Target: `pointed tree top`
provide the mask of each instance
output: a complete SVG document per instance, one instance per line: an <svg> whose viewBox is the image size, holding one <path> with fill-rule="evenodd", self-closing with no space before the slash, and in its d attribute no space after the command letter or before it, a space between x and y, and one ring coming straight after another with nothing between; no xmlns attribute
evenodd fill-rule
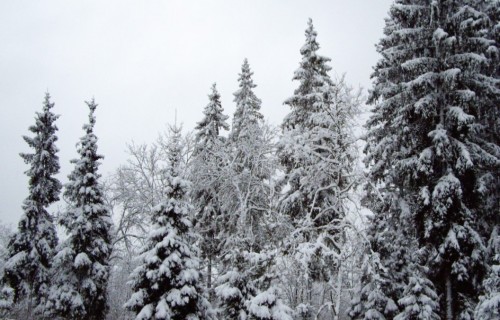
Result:
<svg viewBox="0 0 500 320"><path fill-rule="evenodd" d="M238 79L240 88L241 87L247 86L251 88L253 88L257 86L254 84L252 79L253 73L250 68L247 57L245 58L241 68L241 72ZM234 94L236 97L239 93L239 91Z"/></svg>
<svg viewBox="0 0 500 320"><path fill-rule="evenodd" d="M300 51L302 55L307 55L313 53L319 49L320 47L317 41L316 42L317 33L315 29L314 28L313 22L311 18L309 18L308 22L308 26L305 32L306 38L306 42L304 46L302 47Z"/></svg>
<svg viewBox="0 0 500 320"><path fill-rule="evenodd" d="M92 129L95 124L96 119L95 118L94 113L98 105L98 104L95 103L95 99L94 97L89 101L85 101L90 110L89 115L89 124L84 126L85 129L92 131Z"/></svg>
<svg viewBox="0 0 500 320"><path fill-rule="evenodd" d="M216 83L217 82L214 82L211 87L213 93L217 92Z"/></svg>
<svg viewBox="0 0 500 320"><path fill-rule="evenodd" d="M51 103L50 100L51 97L49 92L48 91L45 93L44 102L43 111L46 112L48 112L54 105L54 103Z"/></svg>

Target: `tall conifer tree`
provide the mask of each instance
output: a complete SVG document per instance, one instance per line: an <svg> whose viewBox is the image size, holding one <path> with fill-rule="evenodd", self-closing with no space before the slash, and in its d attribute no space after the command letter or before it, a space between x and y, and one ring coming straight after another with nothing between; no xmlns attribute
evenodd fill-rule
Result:
<svg viewBox="0 0 500 320"><path fill-rule="evenodd" d="M497 80L490 71L494 63L487 52L499 50L488 36L489 17L481 10L482 2L464 0L450 1L399 0L390 8L390 17L386 21L385 35L377 48L382 58L375 67L374 86L368 103L375 105L373 115L368 123L367 160L373 185L377 185L379 190L372 192L383 194L390 203L392 197L401 197L408 205L412 215L406 219L412 223L413 237L421 248L428 271L423 275L432 281L440 301L440 317L450 319L471 317L481 289L480 284L485 271L485 239L481 225L489 219L483 209L489 199L480 195L486 189L485 178L498 170L499 162L498 143L484 139L485 121L481 120L498 107L500 93ZM383 206L372 207L379 219L392 220ZM388 224L393 228L399 228L394 222L401 219L401 214ZM424 280L407 279L407 283L428 283ZM382 230L372 230L375 234Z"/></svg>
<svg viewBox="0 0 500 320"><path fill-rule="evenodd" d="M359 106L359 99L345 83L343 79L334 82L328 73L332 69L328 64L330 59L318 54L319 45L316 39L317 35L311 19L305 32L306 40L300 51L302 58L299 68L295 71L293 79L300 82L294 94L284 102L291 110L282 123L283 135L278 145L278 157L284 168L285 174L283 182L286 186L285 191L280 201L280 209L289 219L294 231L288 241L286 251L291 252L302 269L300 278L304 280L306 288L296 292L303 292L302 296L296 298L295 304L307 305L311 303L313 281L328 282L335 271L335 257L339 254L343 239L341 222L346 212L346 199L355 181L353 173L356 154L352 132L353 118Z"/></svg>
<svg viewBox="0 0 500 320"><path fill-rule="evenodd" d="M235 319L271 319L275 320L290 319L290 311L282 302L270 275L274 257L269 251L274 250L267 219L271 214L271 193L270 180L275 161L271 155L273 148L268 130L263 121L263 116L260 112L261 102L252 90L256 87L252 78L253 74L246 58L238 78L239 88L234 94L236 109L233 119L233 125L226 148L228 155L223 172L224 181L222 193L226 218L224 222L225 235L222 245L223 261L215 290L221 312L221 317Z"/></svg>
<svg viewBox="0 0 500 320"><path fill-rule="evenodd" d="M206 260L207 270L207 287L210 294L212 287L212 266L218 262L217 256L220 250L221 230L222 222L224 218L222 210L222 205L218 196L220 189L221 182L219 178L223 163L221 151L225 146L226 139L221 134L221 130L229 130L229 126L227 123L228 116L223 114L223 110L220 100L220 96L214 83L209 98L209 102L203 111L204 117L196 126L195 149L190 171L191 179L194 183L191 189L191 194L196 211L195 218L195 228L201 236L201 248L202 258Z"/></svg>
<svg viewBox="0 0 500 320"><path fill-rule="evenodd" d="M106 205L98 171L99 161L104 157L97 153L97 138L94 132L96 104L93 99L86 103L90 110L89 117L89 123L83 126L85 134L80 140L78 147L79 159L71 160L75 167L69 176L69 180L64 194L68 202L68 208L61 214L60 223L68 232L68 237L60 246L53 265L54 281L46 307L45 314L49 316L55 316L64 319L98 320L105 319L108 308L107 301L107 286L109 274L109 260L112 248L111 240L111 233L112 223L109 210Z"/></svg>
<svg viewBox="0 0 500 320"><path fill-rule="evenodd" d="M49 270L51 266L57 241L53 218L47 210L48 206L59 200L61 184L55 177L59 170L59 159L57 155L58 150L55 144L57 140L55 122L59 116L53 114L51 110L55 104L50 102L50 94L46 93L42 112L37 112L35 124L28 129L36 136L32 137L25 136L24 139L30 148L34 149L34 153L22 154L20 155L30 167L26 173L29 178L29 196L24 200L23 207L24 213L18 225L18 230L13 236L8 245L8 259L5 265L3 283L13 289L13 303L21 304L24 311L24 316L29 318L33 317L33 307L39 312L39 305L43 305L51 282Z"/></svg>

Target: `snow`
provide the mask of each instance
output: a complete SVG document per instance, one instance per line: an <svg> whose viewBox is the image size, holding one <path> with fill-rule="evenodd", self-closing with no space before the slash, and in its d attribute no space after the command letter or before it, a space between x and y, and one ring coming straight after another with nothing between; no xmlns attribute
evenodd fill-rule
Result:
<svg viewBox="0 0 500 320"><path fill-rule="evenodd" d="M92 263L87 254L83 252L78 254L77 254L74 260L74 267L77 268L89 267Z"/></svg>

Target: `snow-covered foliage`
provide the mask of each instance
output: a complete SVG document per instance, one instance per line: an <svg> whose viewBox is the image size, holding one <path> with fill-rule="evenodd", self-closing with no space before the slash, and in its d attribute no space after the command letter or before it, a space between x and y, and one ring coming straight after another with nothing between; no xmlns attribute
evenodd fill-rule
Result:
<svg viewBox="0 0 500 320"><path fill-rule="evenodd" d="M408 283L402 295L398 302L402 310L394 319L396 320L417 319L426 319L430 320L435 319L441 319L438 314L439 308L438 297L435 291L433 283L427 278L425 270L418 270L423 268L417 265L413 265L413 272L409 277Z"/></svg>
<svg viewBox="0 0 500 320"><path fill-rule="evenodd" d="M129 160L103 184L97 171L100 158L94 133L96 102L88 102L91 122L84 126L85 134L78 146L79 155L64 193L67 206L58 220L69 236L54 252L58 240L47 207L58 200L61 184L53 177L59 170L52 103L48 94L32 128L35 138L24 138L35 153L21 155L29 166L29 193L18 229L7 246L0 292L0 317L97 320L134 319L148 320L187 319L285 320L370 319L499 319L500 239L498 234L500 193L500 0L394 0L377 50L382 57L373 70L374 83L367 102L374 107L366 125L365 172L361 169L355 133L362 93L353 91L342 76L331 77L330 59L319 54L320 45L311 19L307 24L305 44L300 48L301 62L292 79L298 84L292 96L283 103L290 108L281 125L282 132L265 122L249 62L245 58L238 76L238 88L234 95L235 111L227 139L222 132L230 128L215 83L194 136L183 137L177 124L151 145L128 145ZM112 218L117 222L112 231Z"/></svg>
<svg viewBox="0 0 500 320"><path fill-rule="evenodd" d="M47 210L48 206L59 200L61 184L55 177L59 170L59 159L57 155L58 149L55 144L57 140L55 120L59 117L53 114L51 110L55 104L50 102L50 95L46 93L42 112L37 112L34 125L28 129L36 136L32 137L25 136L24 139L30 148L34 149L32 153L20 155L29 166L26 174L29 178L29 194L22 204L24 213L19 223L17 232L13 235L7 247L7 256L2 283L12 289L14 304L25 300L23 315L28 318L34 317L33 312L40 313L40 305L45 304L51 280L50 269L52 263L57 242L57 237L52 216Z"/></svg>
<svg viewBox="0 0 500 320"><path fill-rule="evenodd" d="M164 199L155 209L153 215L153 229L150 234L140 256L140 264L133 272L131 276L131 282L133 289L132 295L126 304L126 308L136 313L136 319L193 319L211 319L211 309L204 292L200 279L198 253L191 235L191 223L188 217L192 208L186 198L189 184L180 174L181 151L180 140L180 127L171 127L172 133L168 151L169 166L166 175L167 184Z"/></svg>
<svg viewBox="0 0 500 320"><path fill-rule="evenodd" d="M233 118L233 124L231 129L230 138L233 142L239 141L243 139L258 139L259 135L252 135L254 127L261 125L264 116L260 113L261 105L261 101L255 94L252 89L256 87L252 79L253 73L251 70L247 59L245 59L242 66L241 72L238 79L239 85L239 89L234 94L234 101L236 104L236 109Z"/></svg>
<svg viewBox="0 0 500 320"><path fill-rule="evenodd" d="M271 127L264 123L260 110L261 102L252 90L255 86L248 62L245 58L239 78L239 90L234 93L236 106L230 138L221 157L225 162L220 173L222 180L218 197L221 201L224 218L221 225L221 264L215 290L221 317L235 319L261 319L258 314L251 315L250 305L255 312L267 312L275 317L288 314L280 298L275 295L269 294L276 299L265 304L254 299L258 296L275 290L270 272L274 263L274 243L276 239L272 234L272 220L274 219L271 205L274 195L272 175L276 167L276 161L273 155L275 134Z"/></svg>
<svg viewBox="0 0 500 320"><path fill-rule="evenodd" d="M203 260L206 264L207 274L206 278L208 291L212 295L212 267L217 264L221 238L221 225L224 218L222 210L222 205L218 196L220 192L221 180L221 172L224 161L222 151L225 145L225 138L220 135L222 130L229 130L229 126L226 122L228 116L223 114L223 110L220 100L220 96L214 83L209 99L209 102L203 112L204 118L196 125L195 149L193 158L190 164L190 179L194 182L191 191L191 197L196 211L195 218L195 229L201 237L201 251Z"/></svg>
<svg viewBox="0 0 500 320"><path fill-rule="evenodd" d="M293 311L284 302L279 291L277 281L278 277L275 273L275 251L265 250L261 253L245 251L236 248L227 253L225 260L226 270L217 280L217 285L215 289L216 296L219 302L219 311L221 319L236 319L240 320L247 319L263 320L267 319L278 320L285 320L292 319Z"/></svg>
<svg viewBox="0 0 500 320"><path fill-rule="evenodd" d="M284 192L279 204L279 209L290 221L292 231L286 242L287 248L293 258L303 261L298 263L303 268L299 276L303 278L307 288L302 298L294 302L294 308L300 304L311 305L311 292L314 282L319 281L328 282L335 272L343 240L343 227L341 222L346 213L346 203L356 181L354 174L354 161L356 157L355 139L352 133L353 119L360 105L360 94L354 94L343 78L332 80L328 72L332 69L327 63L331 60L318 54L319 45L316 39L317 34L310 19L305 33L307 41L301 49L302 60L292 79L300 83L293 96L284 102L292 109L282 123L283 135L278 144L278 157L284 168L285 175L282 183Z"/></svg>
<svg viewBox="0 0 500 320"><path fill-rule="evenodd" d="M491 320L500 318L500 236L498 233L498 224L493 230L489 245L490 265L490 270L483 282L484 292L479 301L475 309L474 318L479 319Z"/></svg>
<svg viewBox="0 0 500 320"><path fill-rule="evenodd" d="M368 102L374 105L373 114L367 125L366 163L370 168L371 189L372 199L377 193L388 199L395 196L400 197L407 203L410 214L405 214L406 220L414 231L409 243L416 242L425 253L422 263L428 268L425 275L432 283L440 300L439 317L469 319L482 289L480 283L487 267L485 244L498 218L493 218L491 210L498 210L498 170L500 163L498 139L491 133L498 129L497 115L500 92L496 61L493 53L498 51L497 44L490 37L490 26L498 24L484 11L486 2L462 0L450 2L444 1L398 0L391 6L390 17L386 20L385 35L377 47L382 58L375 67L374 86ZM387 221L386 225L372 224L372 235L389 229L396 234L403 230L397 222L402 219L382 205L377 205L372 201L370 205L378 219ZM406 275L403 281L408 284L405 295L416 291L410 287L428 283L422 279L410 278ZM400 296L404 293L398 290L394 299L401 302L403 309L409 300ZM381 263L389 268L392 259ZM403 241L399 246L410 248Z"/></svg>
<svg viewBox="0 0 500 320"><path fill-rule="evenodd" d="M53 277L48 300L46 304L44 314L50 317L54 316L63 319L104 319L108 310L107 297L107 286L109 274L109 259L112 248L112 242L111 235L112 223L109 211L104 199L103 190L100 184L100 176L98 172L99 162L103 157L97 153L97 138L94 133L95 119L94 113L97 106L94 100L86 103L90 109L89 122L83 126L85 134L80 140L78 148L79 159L71 160L75 167L70 174L64 195L68 203L66 210L61 213L59 223L67 230L68 238L59 247L53 263Z"/></svg>

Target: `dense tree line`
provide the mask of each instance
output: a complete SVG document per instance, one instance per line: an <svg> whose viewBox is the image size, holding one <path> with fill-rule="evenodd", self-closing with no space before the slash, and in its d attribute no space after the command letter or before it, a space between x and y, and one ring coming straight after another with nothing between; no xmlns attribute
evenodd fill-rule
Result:
<svg viewBox="0 0 500 320"><path fill-rule="evenodd" d="M4 259L0 305L3 315L18 319L251 319L268 320L313 319L498 319L500 306L500 251L499 220L500 187L499 104L500 100L499 1L398 0L391 6L382 38L377 49L382 57L373 70L374 84L367 101L374 108L366 125L364 169L359 161L358 138L353 130L364 99L341 78L331 75L330 58L320 55L317 31L309 19L298 68L292 76L298 87L284 103L290 110L278 129L265 122L248 59L243 61L234 98L236 108L230 127L215 83L194 132L184 135L176 122L151 145L128 145L129 161L104 180L98 172L97 138L94 133L96 102L86 102L91 112L78 146L79 156L64 188L65 209L55 219L47 209L60 198L62 185L56 178L59 168L54 107L48 94L26 141L34 153L21 155L29 167L29 195L23 203L24 214L0 258ZM59 243L55 223L64 227L67 236ZM359 211L359 204L369 209L369 213Z"/></svg>

